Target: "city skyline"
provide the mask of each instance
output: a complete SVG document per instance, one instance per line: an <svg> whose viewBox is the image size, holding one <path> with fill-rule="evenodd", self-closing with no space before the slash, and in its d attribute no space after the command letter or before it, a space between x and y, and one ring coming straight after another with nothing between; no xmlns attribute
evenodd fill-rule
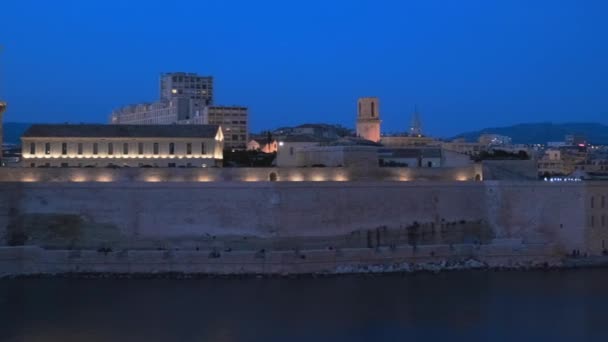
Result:
<svg viewBox="0 0 608 342"><path fill-rule="evenodd" d="M156 4L80 3L66 1L29 7L27 1L5 5L7 23L0 28L4 48L0 58L0 96L10 104L4 120L18 122L106 122L111 111L128 103L151 102L159 96L157 84L161 73L176 71L193 72L214 77L219 103L244 105L250 108L251 131L315 122L335 123L354 128L353 115L358 97L377 96L382 100L383 132L407 131L414 107L418 105L425 132L433 136L446 137L470 130L528 122L559 122L586 121L607 124L608 103L604 98L608 68L602 61L608 57L608 49L602 40L608 28L601 18L605 4L592 1L573 3L557 7L545 0L529 5L523 2L488 4L481 1L467 1L452 5L435 1L413 4L384 3L375 5L366 1L326 4L314 1L306 6L265 2L258 5L256 18L247 16L253 5L246 2L191 4L192 11L181 11ZM217 15L198 18L196 10L204 10ZM149 25L164 19L167 25ZM141 17L131 16L135 12L145 13Z"/></svg>

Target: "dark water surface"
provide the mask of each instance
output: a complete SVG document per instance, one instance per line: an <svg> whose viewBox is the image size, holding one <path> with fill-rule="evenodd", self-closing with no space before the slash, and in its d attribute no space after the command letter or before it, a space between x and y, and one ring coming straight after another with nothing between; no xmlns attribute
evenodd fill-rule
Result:
<svg viewBox="0 0 608 342"><path fill-rule="evenodd" d="M79 279L60 278L0 280L0 340L19 341L347 341L416 341L427 340L450 341L608 341L608 269L510 272L456 272L439 274L391 275L368 277L356 276L292 279Z"/></svg>

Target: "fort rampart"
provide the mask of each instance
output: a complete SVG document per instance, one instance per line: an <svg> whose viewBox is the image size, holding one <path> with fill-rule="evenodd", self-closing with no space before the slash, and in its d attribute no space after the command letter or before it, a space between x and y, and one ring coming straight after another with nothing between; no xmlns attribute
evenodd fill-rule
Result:
<svg viewBox="0 0 608 342"><path fill-rule="evenodd" d="M321 250L331 254L338 250L418 249L439 246L449 254L453 245L479 245L491 248L502 241L513 241L526 248L538 248L546 258L559 258L575 250L592 255L603 254L608 240L608 185L599 182L554 183L538 181L466 181L444 180L428 181L382 180L334 181L195 181L185 178L180 181L113 180L109 182L65 180L82 170L46 170L38 175L57 178L31 181L8 178L4 168L0 184L0 234L3 245L29 245L58 250L121 251L207 251L197 255L240 253L297 253L308 250ZM171 177L192 176L191 170L185 169L170 173ZM91 174L123 170L91 170ZM18 177L16 171L9 171L11 177ZM270 169L257 171L263 176ZM35 175L24 173L22 177Z"/></svg>

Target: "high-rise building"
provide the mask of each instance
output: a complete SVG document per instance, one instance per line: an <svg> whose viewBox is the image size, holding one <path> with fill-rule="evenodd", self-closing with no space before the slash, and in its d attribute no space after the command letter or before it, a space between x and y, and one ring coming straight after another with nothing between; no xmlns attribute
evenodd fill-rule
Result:
<svg viewBox="0 0 608 342"><path fill-rule="evenodd" d="M245 149L248 141L248 111L247 107L231 106L209 106L203 117L208 119L208 124L220 125L222 128L224 136L224 145L226 148Z"/></svg>
<svg viewBox="0 0 608 342"><path fill-rule="evenodd" d="M376 142L380 142L380 124L381 122L379 114L379 99L376 97L364 97L358 99L358 112L356 128L357 134L359 137Z"/></svg>
<svg viewBox="0 0 608 342"><path fill-rule="evenodd" d="M167 73L161 74L160 83L160 97L161 101L169 101L178 98L186 97L192 99L195 107L205 107L213 104L213 76L200 76L194 73L174 72L176 73Z"/></svg>
<svg viewBox="0 0 608 342"><path fill-rule="evenodd" d="M146 103L127 106L113 111L110 120L111 124L213 124L220 125L225 135L225 147L233 149L245 149L248 141L248 108L241 106L213 106L213 76L200 76L194 73L187 73L179 72L161 74L160 81L160 102Z"/></svg>

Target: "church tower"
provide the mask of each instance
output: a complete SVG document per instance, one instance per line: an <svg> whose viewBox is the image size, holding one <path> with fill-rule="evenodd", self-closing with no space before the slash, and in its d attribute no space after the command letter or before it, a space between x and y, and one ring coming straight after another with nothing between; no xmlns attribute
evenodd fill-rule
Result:
<svg viewBox="0 0 608 342"><path fill-rule="evenodd" d="M376 142L380 142L380 124L381 122L379 114L379 99L376 97L364 97L358 99L358 112L356 128L357 136L369 140Z"/></svg>

